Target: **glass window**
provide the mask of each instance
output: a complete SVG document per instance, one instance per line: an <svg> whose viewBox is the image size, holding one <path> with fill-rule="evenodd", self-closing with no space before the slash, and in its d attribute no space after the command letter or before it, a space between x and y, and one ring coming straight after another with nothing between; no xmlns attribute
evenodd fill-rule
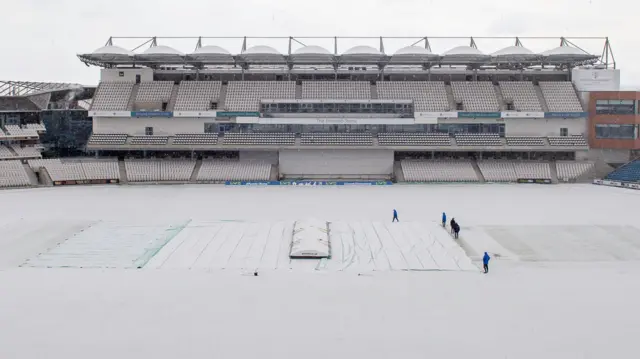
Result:
<svg viewBox="0 0 640 359"><path fill-rule="evenodd" d="M560 128L560 136L568 136L568 128Z"/></svg>
<svg viewBox="0 0 640 359"><path fill-rule="evenodd" d="M596 138L601 139L634 139L637 137L636 130L636 125L628 125L606 124L597 124L595 127Z"/></svg>

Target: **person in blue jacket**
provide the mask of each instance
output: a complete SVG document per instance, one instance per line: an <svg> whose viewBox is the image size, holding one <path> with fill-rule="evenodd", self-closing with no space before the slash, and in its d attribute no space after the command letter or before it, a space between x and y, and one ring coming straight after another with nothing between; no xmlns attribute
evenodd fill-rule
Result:
<svg viewBox="0 0 640 359"><path fill-rule="evenodd" d="M484 273L488 273L489 269L488 265L491 258L490 257L487 252L484 252L483 261Z"/></svg>
<svg viewBox="0 0 640 359"><path fill-rule="evenodd" d="M444 211L442 214L442 226L445 227L446 225L446 221L447 219L446 214Z"/></svg>
<svg viewBox="0 0 640 359"><path fill-rule="evenodd" d="M392 222L398 221L399 223L398 214L396 210L395 208L393 211L393 218Z"/></svg>

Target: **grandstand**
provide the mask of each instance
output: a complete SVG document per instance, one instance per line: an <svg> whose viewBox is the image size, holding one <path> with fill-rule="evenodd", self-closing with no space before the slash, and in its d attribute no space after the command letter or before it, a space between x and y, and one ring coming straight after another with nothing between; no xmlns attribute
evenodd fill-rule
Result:
<svg viewBox="0 0 640 359"><path fill-rule="evenodd" d="M610 71L609 59L583 52L570 38L561 38L561 46L537 55L523 47L522 38L514 39L516 45L501 49L479 49L472 37L469 46L458 46L452 49L432 49L426 37L387 52L386 38L376 38L380 49L364 45L342 50L340 38L325 38L336 45L332 52L291 37L289 49L283 53L268 45L248 46L252 38L243 39L241 53L234 55L217 46L202 47L198 38L195 52L186 54L161 43L172 39L150 38L147 51L127 51L114 44L120 39L113 37L98 51L77 55L85 64L101 67L101 80L91 95L86 118L92 120L92 132L81 150L93 160L42 159L40 137L47 129L41 120L0 121L0 160L28 161L42 183L49 179L55 184L115 181L122 183L252 181L262 181L279 178L372 180L377 179L417 182L510 182L525 180L576 181L592 175L595 159L590 159L585 95L571 79L574 71ZM3 101L7 107L51 108L55 100L38 92ZM105 157L120 157L120 161L99 161ZM610 45L607 39L604 51L609 55Z"/></svg>

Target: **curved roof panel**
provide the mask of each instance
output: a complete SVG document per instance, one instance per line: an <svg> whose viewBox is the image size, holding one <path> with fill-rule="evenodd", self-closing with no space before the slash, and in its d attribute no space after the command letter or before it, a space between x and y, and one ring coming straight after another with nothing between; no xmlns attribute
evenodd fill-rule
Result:
<svg viewBox="0 0 640 359"><path fill-rule="evenodd" d="M491 56L495 62L521 62L532 61L538 58L539 56L528 49L524 47L520 46L510 46L494 52Z"/></svg>
<svg viewBox="0 0 640 359"><path fill-rule="evenodd" d="M255 54L262 55L280 55L282 54L272 47L268 46L260 45L256 46L254 46L247 49L241 54L246 55L251 55Z"/></svg>
<svg viewBox="0 0 640 359"><path fill-rule="evenodd" d="M310 46L305 46L298 49L291 54L296 55L305 55L309 54L314 55L332 55L328 50L322 47L313 45L308 45Z"/></svg>
<svg viewBox="0 0 640 359"><path fill-rule="evenodd" d="M218 46L208 45L196 49L195 51L188 55L189 59L194 61L203 63L220 64L229 64L233 63L233 56L226 50Z"/></svg>
<svg viewBox="0 0 640 359"><path fill-rule="evenodd" d="M598 56L586 53L580 49L574 47L568 46L560 46L553 49L548 50L542 53L541 54L547 62L577 62L590 60L594 60L598 58Z"/></svg>
<svg viewBox="0 0 640 359"><path fill-rule="evenodd" d="M349 49L343 53L340 57L340 62L347 63L368 63L377 62L383 58L384 54L378 50L370 46L356 46Z"/></svg>
<svg viewBox="0 0 640 359"><path fill-rule="evenodd" d="M345 55L382 55L382 53L378 50L370 46L356 46L347 50L343 53L343 57Z"/></svg>
<svg viewBox="0 0 640 359"><path fill-rule="evenodd" d="M459 46L451 49L446 52L442 56L442 63L455 64L478 63L485 62L489 60L490 56L483 53L476 48L468 46Z"/></svg>
<svg viewBox="0 0 640 359"><path fill-rule="evenodd" d="M112 45L110 46L105 46L98 49L89 54L81 55L91 60L105 62L126 62L130 61L134 55L134 53L121 47Z"/></svg>
<svg viewBox="0 0 640 359"><path fill-rule="evenodd" d="M298 49L291 54L291 59L293 63L298 64L318 64L333 63L334 59L334 55L330 53L327 49L319 46L310 45Z"/></svg>
<svg viewBox="0 0 640 359"><path fill-rule="evenodd" d="M406 63L425 62L436 61L439 57L438 55L434 54L426 48L417 46L409 46L400 49L394 53L394 54L391 58L391 63Z"/></svg>
<svg viewBox="0 0 640 359"><path fill-rule="evenodd" d="M285 59L283 55L275 49L269 46L258 45L249 48L244 51L240 56L246 63L252 63L256 64L263 63L275 64L284 63Z"/></svg>

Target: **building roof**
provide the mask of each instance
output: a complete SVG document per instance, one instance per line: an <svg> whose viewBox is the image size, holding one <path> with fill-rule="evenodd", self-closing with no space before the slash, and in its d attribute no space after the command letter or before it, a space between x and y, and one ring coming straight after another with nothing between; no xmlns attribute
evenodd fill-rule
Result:
<svg viewBox="0 0 640 359"><path fill-rule="evenodd" d="M469 46L459 46L451 49L445 52L442 56L442 62L446 64L457 64L478 63L487 62L490 58L490 56L483 53L476 48Z"/></svg>

